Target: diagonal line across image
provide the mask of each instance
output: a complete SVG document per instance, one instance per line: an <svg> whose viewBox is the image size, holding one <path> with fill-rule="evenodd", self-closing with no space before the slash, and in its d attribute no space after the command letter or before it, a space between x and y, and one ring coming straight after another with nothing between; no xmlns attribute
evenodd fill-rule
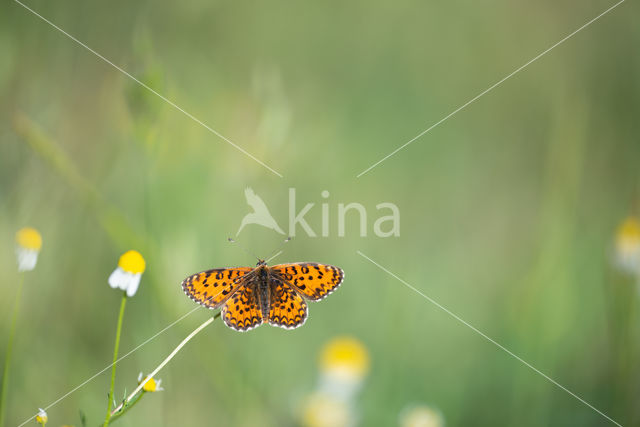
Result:
<svg viewBox="0 0 640 427"><path fill-rule="evenodd" d="M210 132L267 169L274 174L282 178L284 176L232 141L175 103L141 81L81 41L18 0L13 0L18 4L63 34L123 74L179 111L189 118L203 127Z"/></svg>
<svg viewBox="0 0 640 427"><path fill-rule="evenodd" d="M450 316L482 337L518 361L581 402L611 422L621 427L621 425L610 417L558 382L541 371L537 368L496 341L442 305L392 272L369 257L362 252L358 250L357 253L371 263L394 278L419 295L446 313Z"/></svg>
<svg viewBox="0 0 640 427"><path fill-rule="evenodd" d="M417 135L359 173L355 178L359 178L417 140L436 127L450 118L495 88L549 52L611 11L624 2L626 0L621 0L575 30L516 69L495 83L448 114Z"/></svg>
<svg viewBox="0 0 640 427"><path fill-rule="evenodd" d="M69 396L89 383L116 364L128 357L147 344L170 329L197 310L202 309L202 307L197 306L174 321L161 330L151 336L128 352L117 359L115 363L111 363L88 378L78 385L44 407L43 409L47 410L58 404ZM21 427L36 418L37 412L17 426Z"/></svg>

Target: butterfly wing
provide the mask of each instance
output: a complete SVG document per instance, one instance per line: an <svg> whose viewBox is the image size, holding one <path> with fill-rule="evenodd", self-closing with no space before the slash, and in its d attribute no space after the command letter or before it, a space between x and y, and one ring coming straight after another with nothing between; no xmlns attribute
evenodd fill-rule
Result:
<svg viewBox="0 0 640 427"><path fill-rule="evenodd" d="M344 278L344 273L342 269L331 265L314 263L292 263L276 265L271 268L294 289L307 298L314 301L321 300L336 289L342 282Z"/></svg>
<svg viewBox="0 0 640 427"><path fill-rule="evenodd" d="M238 331L248 331L260 325L263 321L257 294L254 286L247 286L243 285L242 288L235 293L225 303L222 310L222 318L227 326Z"/></svg>
<svg viewBox="0 0 640 427"><path fill-rule="evenodd" d="M184 279L182 283L182 287L184 291L191 299L208 308L217 308L221 305L235 293L239 289L245 278L244 276L253 270L253 268L247 267L238 267L236 268L224 268L207 270L190 276Z"/></svg>
<svg viewBox="0 0 640 427"><path fill-rule="evenodd" d="M299 293L284 283L277 281L273 281L270 285L270 297L269 322L272 326L276 326L288 329L293 329L303 325L307 318L308 314L307 304Z"/></svg>

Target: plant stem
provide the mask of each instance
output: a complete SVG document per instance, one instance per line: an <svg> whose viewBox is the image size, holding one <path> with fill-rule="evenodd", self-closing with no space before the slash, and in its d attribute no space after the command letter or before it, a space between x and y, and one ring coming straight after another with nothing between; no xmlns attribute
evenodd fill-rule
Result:
<svg viewBox="0 0 640 427"><path fill-rule="evenodd" d="M15 333L15 329L17 321L17 316L19 308L24 280L24 272L21 272L18 287L14 303L12 318L10 327L9 338L5 355L5 360L2 379L2 383L0 393L0 427L4 427L5 410L9 371L11 361L13 344Z"/></svg>
<svg viewBox="0 0 640 427"><path fill-rule="evenodd" d="M115 408L111 414L112 416L122 410L124 406L134 398L138 392L143 389L144 385L160 371L182 348L189 341L203 329L219 317L221 313L219 311L218 313L204 322L188 335L153 371L143 379L135 390L119 405Z"/></svg>
<svg viewBox="0 0 640 427"><path fill-rule="evenodd" d="M122 326L124 312L127 298L126 291L124 291L122 296L119 315L118 319L115 343L111 378L110 389L108 397L108 404L104 425L102 426L107 427L111 417L111 407L113 400L113 395L115 380L117 357L118 359L118 352Z"/></svg>
<svg viewBox="0 0 640 427"><path fill-rule="evenodd" d="M139 393L137 397L132 401L128 402L126 406L121 409L120 412L112 412L112 415L110 421L111 424L115 422L120 419L121 416L123 415L135 406L141 399L146 393L144 390L140 393Z"/></svg>

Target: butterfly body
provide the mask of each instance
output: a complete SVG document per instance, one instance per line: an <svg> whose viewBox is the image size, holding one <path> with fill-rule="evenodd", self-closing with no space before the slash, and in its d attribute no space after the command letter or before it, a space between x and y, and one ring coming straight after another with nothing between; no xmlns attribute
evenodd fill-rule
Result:
<svg viewBox="0 0 640 427"><path fill-rule="evenodd" d="M314 263L294 263L269 266L261 259L255 268L244 267L213 269L189 276L182 283L183 290L189 297L200 304L213 309L222 307L222 317L227 326L238 331L247 331L265 323L292 330L304 324L308 316L308 308L305 300L316 301L322 299L335 290L343 282L344 274L340 268L331 265Z"/></svg>
<svg viewBox="0 0 640 427"><path fill-rule="evenodd" d="M259 261L256 271L257 292L259 297L261 313L263 319L263 323L267 321L270 305L270 287L269 283L270 279L269 274L269 269L264 261Z"/></svg>

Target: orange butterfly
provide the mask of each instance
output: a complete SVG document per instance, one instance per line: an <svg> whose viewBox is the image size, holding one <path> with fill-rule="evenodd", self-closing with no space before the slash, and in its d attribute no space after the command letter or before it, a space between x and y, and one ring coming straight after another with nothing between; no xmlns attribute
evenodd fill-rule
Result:
<svg viewBox="0 0 640 427"><path fill-rule="evenodd" d="M343 282L344 274L342 269L331 265L314 263L299 263L281 264L269 267L264 260L259 260L255 268L245 267L210 269L187 277L182 283L182 288L191 299L211 309L222 307L222 316L226 326L239 331L248 331L264 323L288 329L293 329L303 325L309 315L305 298L312 301L321 300L336 289Z"/></svg>

